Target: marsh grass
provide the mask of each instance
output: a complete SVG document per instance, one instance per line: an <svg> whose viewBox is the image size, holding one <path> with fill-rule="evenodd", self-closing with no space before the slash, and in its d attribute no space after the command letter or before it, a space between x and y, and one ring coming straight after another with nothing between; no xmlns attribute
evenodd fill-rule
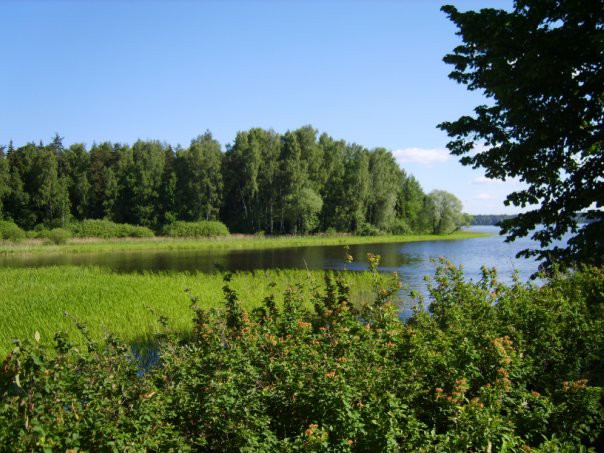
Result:
<svg viewBox="0 0 604 453"><path fill-rule="evenodd" d="M223 273L204 274L170 273L116 274L104 269L91 267L62 266L30 269L22 268L0 268L0 357L10 351L12 338L32 338L36 331L40 333L41 341L48 344L52 343L54 334L58 331L68 332L72 338L82 340L75 325L76 320L86 323L92 337L98 341L111 333L126 341L141 344L151 343L162 328L157 319L165 316L169 328L185 335L192 327L191 296L198 298L198 305L203 308L223 307ZM309 300L314 288L323 284L324 271L284 270L234 273L232 288L237 291L243 308L252 309L269 294L274 294L278 304L282 303L284 290L293 285L299 285L305 300ZM367 273L351 273L346 276L350 283L352 300L359 301L371 294L372 277Z"/></svg>
<svg viewBox="0 0 604 453"><path fill-rule="evenodd" d="M251 236L231 236L227 237L198 239L161 237L149 238L98 239L91 238L73 239L63 245L47 244L39 240L31 239L19 243L0 242L0 254L99 253L108 252L152 250L218 250L272 248L332 245L343 245L416 242L425 241L456 240L489 236L490 234L467 231L460 231L447 235L428 235L360 236L343 235L323 236L283 236L273 237Z"/></svg>

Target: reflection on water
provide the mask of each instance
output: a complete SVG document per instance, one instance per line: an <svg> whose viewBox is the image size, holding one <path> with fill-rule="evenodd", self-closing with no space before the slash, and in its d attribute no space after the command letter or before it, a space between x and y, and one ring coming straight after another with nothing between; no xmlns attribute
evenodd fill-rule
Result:
<svg viewBox="0 0 604 453"><path fill-rule="evenodd" d="M192 250L164 251L140 251L43 255L5 256L0 258L0 266L21 267L36 267L58 265L98 266L122 273L151 271L194 272L213 272L217 270L244 271L264 269L344 269L344 253L343 246L311 246L274 249L196 251ZM348 269L359 270L367 269L366 255L370 252L382 255L381 264L387 268L398 268L414 262L421 258L409 255L400 249L401 244L375 244L369 245L350 246L351 254L362 261L347 265Z"/></svg>
<svg viewBox="0 0 604 453"><path fill-rule="evenodd" d="M534 260L516 259L515 255L521 250L537 246L534 242L526 238L520 239L512 243L505 243L502 237L495 235L488 237L450 241L431 241L408 243L357 245L350 246L350 253L356 260L348 265L344 261L345 254L342 246L313 246L263 250L165 251L142 251L113 253L9 256L0 257L0 266L25 267L34 267L56 265L75 265L104 267L120 273L154 271L181 272L213 272L218 269L237 271L281 268L313 269L337 269L364 270L368 268L367 253L381 254L380 270L387 272L398 272L407 289L403 292L407 295L410 289L425 293L424 275L433 275L436 266L433 261L442 256L457 265L463 265L467 278L479 279L481 266L497 267L501 281L510 282L515 270L522 280L528 280L537 270L538 264ZM498 227L472 227L472 230L497 234Z"/></svg>

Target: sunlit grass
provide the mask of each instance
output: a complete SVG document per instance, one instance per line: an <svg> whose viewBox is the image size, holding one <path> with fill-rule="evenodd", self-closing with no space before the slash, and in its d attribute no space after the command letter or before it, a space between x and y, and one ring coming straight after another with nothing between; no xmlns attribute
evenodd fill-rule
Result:
<svg viewBox="0 0 604 453"><path fill-rule="evenodd" d="M220 238L194 239L169 238L165 237L128 239L72 239L67 244L59 245L50 244L40 240L27 240L16 244L8 242L0 243L0 254L74 253L93 253L144 250L216 250L272 248L329 245L343 245L416 242L423 241L454 240L465 239L488 236L490 234L467 231L460 231L447 235L364 236L339 235L329 236L284 236L274 237L232 236Z"/></svg>
<svg viewBox="0 0 604 453"><path fill-rule="evenodd" d="M11 349L11 340L17 338L32 338L37 330L43 342L51 343L54 335L59 330L70 332L74 339L82 340L76 329L73 318L86 323L93 338L100 340L111 332L126 341L151 341L160 328L158 321L159 316L168 316L170 328L184 333L190 330L193 313L190 309L190 299L185 289L190 289L190 294L199 298L199 305L206 308L223 306L222 274L151 273L139 274L117 274L100 268L64 266L29 269L0 268L0 356L4 356ZM323 271L286 270L269 270L234 274L232 286L240 295L240 300L244 308L250 309L261 304L264 298L273 292L281 302L283 290L299 283L308 302L315 286L323 284ZM370 296L372 277L369 273L349 272L346 277L350 283L353 303ZM72 318L66 317L65 312L69 313Z"/></svg>

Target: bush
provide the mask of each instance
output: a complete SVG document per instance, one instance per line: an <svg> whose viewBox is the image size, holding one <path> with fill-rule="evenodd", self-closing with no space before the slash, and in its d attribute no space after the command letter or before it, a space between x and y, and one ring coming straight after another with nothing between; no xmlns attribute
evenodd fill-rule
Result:
<svg viewBox="0 0 604 453"><path fill-rule="evenodd" d="M397 235L408 235L413 233L412 229L411 228L405 220L401 219L394 221L393 223L390 227L389 229L390 233Z"/></svg>
<svg viewBox="0 0 604 453"><path fill-rule="evenodd" d="M147 227L115 223L108 220L94 219L83 220L83 221L71 224L67 227L75 237L115 238L136 237L153 237L154 233Z"/></svg>
<svg viewBox="0 0 604 453"><path fill-rule="evenodd" d="M357 234L361 236L378 236L382 234L382 233L378 228L371 224L367 223L363 223L361 224L360 224L357 230Z"/></svg>
<svg viewBox="0 0 604 453"><path fill-rule="evenodd" d="M228 228L222 222L216 221L200 221L194 222L176 221L164 227L163 232L164 235L172 237L189 237L193 238L206 237L227 236L229 233Z"/></svg>
<svg viewBox="0 0 604 453"><path fill-rule="evenodd" d="M44 238L48 237L49 229L46 225L42 224L38 224L31 230L26 232L27 236L33 238Z"/></svg>
<svg viewBox="0 0 604 453"><path fill-rule="evenodd" d="M9 241L14 242L18 242L26 238L26 233L18 226L14 222L10 221L6 221L0 220L0 239Z"/></svg>
<svg viewBox="0 0 604 453"><path fill-rule="evenodd" d="M495 271L485 269L479 282L466 282L460 269L443 262L430 288L428 311L420 304L407 324L401 322L392 301L400 286L397 276L388 281L376 273L378 257L370 256L375 282L375 298L356 308L350 304L347 285L341 276L326 275L324 288L313 297L314 312L308 311L295 285L285 292L282 304L271 294L250 313L243 310L230 283L230 275L225 275L223 310L202 311L192 295L193 332L184 340L167 329L159 339L160 366L138 369L129 347L110 337L104 345L89 340L85 326L76 324L87 341L88 353L72 346L64 334L57 334L55 350L46 350L35 334L33 342L17 343L0 368L0 444L24 451L43 449L120 450L289 451L590 451L601 445L604 418L601 409L604 353L603 269L585 269L568 276L555 275L541 288L517 282L510 286L498 283Z"/></svg>
<svg viewBox="0 0 604 453"><path fill-rule="evenodd" d="M50 232L49 227L43 224L37 224L32 230L26 231L26 236L27 238L36 239L40 239L48 238L49 232Z"/></svg>
<svg viewBox="0 0 604 453"><path fill-rule="evenodd" d="M41 237L45 237L52 243L57 245L64 244L72 237L72 233L68 230L63 228L54 228L51 230L46 232L46 236L39 236Z"/></svg>
<svg viewBox="0 0 604 453"><path fill-rule="evenodd" d="M330 228L327 228L324 234L329 237L332 236L336 236L338 235L338 231L333 227L328 227Z"/></svg>
<svg viewBox="0 0 604 453"><path fill-rule="evenodd" d="M154 237L155 235L153 231L148 228L143 226L124 224L117 224L120 226L117 237L122 237L145 238Z"/></svg>

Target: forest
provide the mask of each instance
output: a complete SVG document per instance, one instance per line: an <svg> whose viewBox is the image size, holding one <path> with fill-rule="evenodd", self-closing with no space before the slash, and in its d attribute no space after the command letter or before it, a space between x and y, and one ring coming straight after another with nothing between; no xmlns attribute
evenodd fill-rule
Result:
<svg viewBox="0 0 604 453"><path fill-rule="evenodd" d="M94 143L89 149L83 144L63 145L63 138L57 135L47 144L32 142L16 148L12 143L0 148L0 219L12 220L22 228L30 230L39 225L52 228L87 219L106 219L115 222L149 227L157 231L177 221L220 220L234 233L301 234L321 232L350 232L358 234L405 233L417 232L439 234L452 232L470 220L463 214L461 202L449 192L437 191L426 194L417 180L398 166L392 154L384 148L369 149L337 139L308 126L283 133L257 128L240 132L224 151L209 131L192 140L188 147L174 146L156 140L138 140L132 145L108 142Z"/></svg>
<svg viewBox="0 0 604 453"><path fill-rule="evenodd" d="M483 214L479 215L474 215L471 222L472 225L498 225L501 221L511 219L512 219L516 216L513 215L499 214Z"/></svg>

